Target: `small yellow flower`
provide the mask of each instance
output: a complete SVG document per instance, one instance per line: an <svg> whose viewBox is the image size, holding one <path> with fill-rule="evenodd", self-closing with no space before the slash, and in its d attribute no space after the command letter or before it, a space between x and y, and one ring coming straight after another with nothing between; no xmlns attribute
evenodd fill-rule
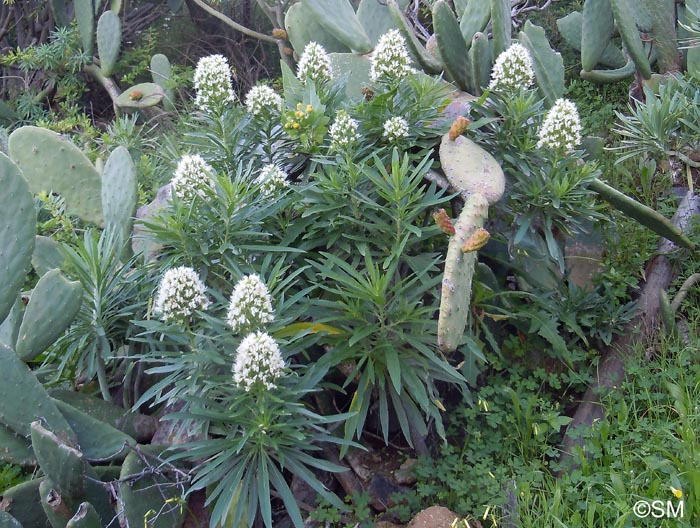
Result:
<svg viewBox="0 0 700 528"><path fill-rule="evenodd" d="M300 126L299 123L295 122L296 123L293 123L292 127L295 129L299 129Z"/></svg>
<svg viewBox="0 0 700 528"><path fill-rule="evenodd" d="M297 103L296 108L299 111L301 111L303 106L302 103Z"/></svg>
<svg viewBox="0 0 700 528"><path fill-rule="evenodd" d="M674 496L678 499L682 499L683 497L683 491L675 488L672 485L670 488Z"/></svg>
<svg viewBox="0 0 700 528"><path fill-rule="evenodd" d="M304 115L305 114L301 111L297 111L296 110L295 115L298 118L302 118Z"/></svg>
<svg viewBox="0 0 700 528"><path fill-rule="evenodd" d="M313 108L312 105L308 104L306 107L306 113L308 113L312 112Z"/></svg>

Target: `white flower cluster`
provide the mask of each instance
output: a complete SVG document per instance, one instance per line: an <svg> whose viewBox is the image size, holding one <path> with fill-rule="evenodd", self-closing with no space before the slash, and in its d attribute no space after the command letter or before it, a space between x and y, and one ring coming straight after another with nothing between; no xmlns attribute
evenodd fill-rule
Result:
<svg viewBox="0 0 700 528"><path fill-rule="evenodd" d="M400 79L416 72L410 65L411 63L405 40L397 29L393 29L386 33L380 37L371 58L370 73L370 77L373 82L386 82Z"/></svg>
<svg viewBox="0 0 700 528"><path fill-rule="evenodd" d="M238 347L236 356L233 366L233 378L235 383L247 392L257 384L261 384L268 389L275 388L274 381L283 375L285 364L279 346L271 336L264 332L258 331L245 337Z"/></svg>
<svg viewBox="0 0 700 528"><path fill-rule="evenodd" d="M217 54L201 58L198 62L194 76L194 85L196 93L195 106L200 110L204 112L208 112L219 109L228 103L235 101L235 95L233 91L231 77L231 70L227 59L221 55Z"/></svg>
<svg viewBox="0 0 700 528"><path fill-rule="evenodd" d="M360 139L360 137L357 131L359 125L358 121L350 117L345 110L340 110L336 113L336 117L329 130L329 134L331 139L331 148L337 150L346 149Z"/></svg>
<svg viewBox="0 0 700 528"><path fill-rule="evenodd" d="M210 189L214 187L213 170L199 155L184 155L178 163L174 176L171 182L172 189L179 198L185 202L191 202L195 196L206 197L206 189Z"/></svg>
<svg viewBox="0 0 700 528"><path fill-rule="evenodd" d="M298 63L297 76L301 83L305 84L308 79L316 83L328 82L332 76L332 70L330 57L323 47L317 43L312 41L306 45Z"/></svg>
<svg viewBox="0 0 700 528"><path fill-rule="evenodd" d="M231 295L227 318L227 322L235 334L247 330L272 322L274 318L274 312L269 291L258 275L252 273L238 281Z"/></svg>
<svg viewBox="0 0 700 528"><path fill-rule="evenodd" d="M278 190L289 185L286 172L274 164L268 164L262 168L254 183L260 184L260 190L263 195L268 196L272 195Z"/></svg>
<svg viewBox="0 0 700 528"><path fill-rule="evenodd" d="M403 117L397 116L386 120L383 126L384 130L383 136L389 139L389 141L395 141L402 138L408 137L409 131L409 124Z"/></svg>
<svg viewBox="0 0 700 528"><path fill-rule="evenodd" d="M270 113L277 113L281 112L283 104L282 97L274 91L271 87L264 85L261 85L252 87L246 96L245 103L248 112L254 116L264 115Z"/></svg>
<svg viewBox="0 0 700 528"><path fill-rule="evenodd" d="M558 99L553 106L547 113L544 121L539 131L539 140L537 144L538 148L548 148L557 150L572 151L581 141L581 127L579 115L576 107L574 103L566 99Z"/></svg>
<svg viewBox="0 0 700 528"><path fill-rule="evenodd" d="M190 267L182 266L167 270L159 283L158 290L154 305L155 311L160 314L162 319L167 322L187 320L196 310L204 310L210 305L205 293L205 286L196 271Z"/></svg>
<svg viewBox="0 0 700 528"><path fill-rule="evenodd" d="M528 51L522 44L514 43L506 50L501 53L496 60L492 70L490 83L488 87L490 89L509 91L516 90L521 87L528 88L533 85L534 77L534 72L532 63L532 59Z"/></svg>

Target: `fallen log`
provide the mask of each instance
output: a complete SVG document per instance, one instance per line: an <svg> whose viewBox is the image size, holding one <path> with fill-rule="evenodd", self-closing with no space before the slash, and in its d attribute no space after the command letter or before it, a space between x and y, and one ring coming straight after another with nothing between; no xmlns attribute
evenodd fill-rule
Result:
<svg viewBox="0 0 700 528"><path fill-rule="evenodd" d="M601 395L618 387L624 380L627 362L634 357L637 344L648 342L656 332L661 292L666 290L674 278L676 273L669 255L679 248L667 239L661 239L656 254L647 265L646 280L638 300L638 314L613 341L600 362L596 378L583 397L559 447L558 475L578 466L575 459L577 447L584 447L580 432L591 427L594 422L604 417L604 409L601 403ZM700 213L700 197L688 192L682 200L672 222L685 233L692 217Z"/></svg>

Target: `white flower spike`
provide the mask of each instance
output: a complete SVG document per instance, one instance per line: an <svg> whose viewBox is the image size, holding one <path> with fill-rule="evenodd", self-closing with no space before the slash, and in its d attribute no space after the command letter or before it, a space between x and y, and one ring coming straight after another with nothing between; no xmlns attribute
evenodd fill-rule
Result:
<svg viewBox="0 0 700 528"><path fill-rule="evenodd" d="M283 104L282 97L274 91L271 87L264 85L261 85L252 87L246 96L245 103L248 112L253 116L257 116L281 112Z"/></svg>
<svg viewBox="0 0 700 528"><path fill-rule="evenodd" d="M306 84L307 79L319 84L327 82L332 78L332 70L330 57L323 47L317 43L312 41L306 45L298 63L297 76L302 84Z"/></svg>
<svg viewBox="0 0 700 528"><path fill-rule="evenodd" d="M581 143L581 127L579 115L576 107L574 103L566 99L558 99L546 115L545 119L539 131L539 140L537 144L537 148L549 148L554 150L573 151L575 147Z"/></svg>
<svg viewBox="0 0 700 528"><path fill-rule="evenodd" d="M214 171L199 155L186 155L181 158L176 169L175 174L171 182L172 188L178 198L184 202L191 202L196 196L205 197L207 189L213 189L215 184L212 175Z"/></svg>
<svg viewBox="0 0 700 528"><path fill-rule="evenodd" d="M233 91L231 77L231 70L227 59L221 55L216 54L201 58L198 62L194 76L194 85L196 93L195 106L200 110L204 112L208 112L219 110L227 104L235 101L235 95Z"/></svg>
<svg viewBox="0 0 700 528"><path fill-rule="evenodd" d="M491 79L488 88L492 90L514 91L522 87L527 88L531 87L534 81L534 72L532 63L532 59L529 52L522 44L514 43L506 50L501 53L496 60L492 70Z"/></svg>
<svg viewBox="0 0 700 528"><path fill-rule="evenodd" d="M272 389L276 387L275 380L282 376L285 365L279 346L269 334L260 331L247 335L239 345L233 367L233 378L236 384L247 392L260 383L267 389Z"/></svg>
<svg viewBox="0 0 700 528"><path fill-rule="evenodd" d="M395 141L409 136L409 123L402 117L398 116L386 120L383 126L384 130L383 137L386 137L390 141Z"/></svg>
<svg viewBox="0 0 700 528"><path fill-rule="evenodd" d="M380 37L371 58L370 71L370 77L373 82L389 82L400 79L416 72L411 66L411 61L405 41L399 30L393 29L386 33Z"/></svg>
<svg viewBox="0 0 700 528"><path fill-rule="evenodd" d="M329 134L331 139L331 149L336 150L343 150L349 148L361 138L357 131L359 125L358 121L350 117L345 110L340 110L336 113L336 117L329 130Z"/></svg>
<svg viewBox="0 0 700 528"><path fill-rule="evenodd" d="M155 312L160 314L162 319L167 322L173 322L184 321L190 318L196 310L204 310L210 305L205 293L206 287L195 270L189 267L182 266L167 270L160 281L154 305Z"/></svg>
<svg viewBox="0 0 700 528"><path fill-rule="evenodd" d="M258 275L252 274L242 278L235 286L231 296L227 318L227 322L234 333L239 333L244 330L250 330L272 322L274 318L274 312L269 291Z"/></svg>

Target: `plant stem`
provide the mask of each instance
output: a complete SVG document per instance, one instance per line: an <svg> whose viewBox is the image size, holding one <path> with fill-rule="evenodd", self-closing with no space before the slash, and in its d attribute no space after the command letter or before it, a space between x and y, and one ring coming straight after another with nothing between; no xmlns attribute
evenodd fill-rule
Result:
<svg viewBox="0 0 700 528"><path fill-rule="evenodd" d="M106 368L104 360L100 354L97 359L97 375L101 393L104 400L111 403L112 399L109 389L109 385L106 374Z"/></svg>

